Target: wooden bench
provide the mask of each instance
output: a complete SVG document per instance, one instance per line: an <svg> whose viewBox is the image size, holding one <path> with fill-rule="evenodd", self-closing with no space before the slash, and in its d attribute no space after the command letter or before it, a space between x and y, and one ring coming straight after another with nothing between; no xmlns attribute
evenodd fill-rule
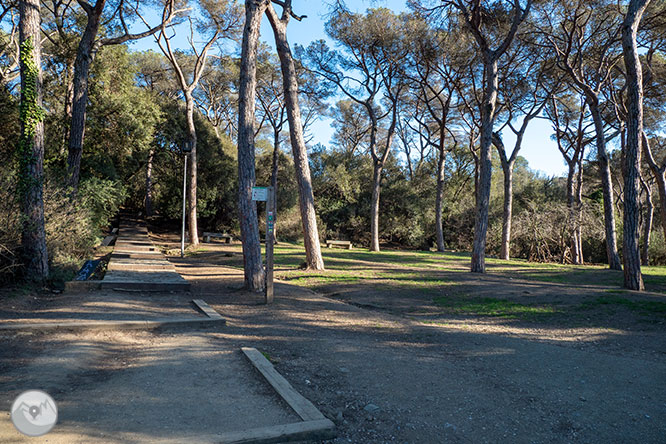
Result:
<svg viewBox="0 0 666 444"><path fill-rule="evenodd" d="M209 243L211 242L211 238L222 239L226 242L224 243L230 244L232 239L232 236L228 234L216 233L208 232L204 232L203 235L203 239L205 243Z"/></svg>
<svg viewBox="0 0 666 444"><path fill-rule="evenodd" d="M350 241L340 240L326 240L326 244L327 248L330 248L335 245L335 246L339 246L344 247L351 250L352 248L352 244Z"/></svg>

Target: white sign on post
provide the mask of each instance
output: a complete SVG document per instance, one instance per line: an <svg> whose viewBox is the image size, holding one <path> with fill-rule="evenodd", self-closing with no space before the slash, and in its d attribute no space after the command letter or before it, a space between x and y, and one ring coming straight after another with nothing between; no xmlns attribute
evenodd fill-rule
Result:
<svg viewBox="0 0 666 444"><path fill-rule="evenodd" d="M266 187L253 187L252 190L252 200L255 201L267 201L268 197L268 188Z"/></svg>

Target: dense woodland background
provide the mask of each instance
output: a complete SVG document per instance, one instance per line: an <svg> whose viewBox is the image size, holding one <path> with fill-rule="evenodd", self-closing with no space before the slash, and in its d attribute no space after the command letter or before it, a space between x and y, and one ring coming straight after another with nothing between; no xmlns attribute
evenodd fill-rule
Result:
<svg viewBox="0 0 666 444"><path fill-rule="evenodd" d="M472 250L480 179L482 114L487 66L476 32L495 45L512 31L516 8L525 13L509 46L497 58L498 83L496 108L492 110L493 128L487 254L539 261L608 263L608 219L604 212L603 157L607 152L618 251L622 255L623 197L622 154L626 136L627 94L621 39L626 2L604 1L410 1L410 12L398 14L380 7L355 15L341 3L334 4L325 30L335 44L334 48L321 41L293 49L299 83L299 100L308 151L319 238L347 239L360 246L372 246L373 189L381 187L378 203L378 238L382 248ZM245 17L243 5L225 1L165 2L173 9L163 14L164 2L99 1L93 5L80 1L41 1L44 128L44 205L46 236L52 280L66 279L91 252L121 206L153 218L154 222L176 227L181 213L183 146L194 137L196 145L196 203L198 231L228 232L240 237L238 209L238 113L241 33ZM638 200L644 264L666 264L666 208L660 192L666 163L666 1L651 1L637 33L643 70L644 126L651 153L643 156ZM11 283L23 275L21 241L20 161L17 149L21 135L19 65L18 2L0 1L0 156L0 280ZM304 239L279 59L268 46L260 43L257 58L256 113L256 184L268 185L277 170L278 240L296 242ZM548 119L559 148L570 173L562 177L545 177L533 171L520 155L520 145L505 146L501 134L516 133L519 140L532 119ZM100 27L88 50L89 66L83 142L75 193L72 189L73 120L76 116L75 85L94 7L99 9ZM330 147L311 143L310 124L323 116L331 117L336 131ZM159 39L163 51L135 51L120 36L152 29L145 39ZM192 47L176 48L169 38L192 31ZM164 27L144 19L149 10L164 19ZM475 31L467 21L477 11L480 27ZM507 187L512 200L507 217ZM469 17L465 17L459 5L468 6ZM193 126L188 123L188 103Z"/></svg>

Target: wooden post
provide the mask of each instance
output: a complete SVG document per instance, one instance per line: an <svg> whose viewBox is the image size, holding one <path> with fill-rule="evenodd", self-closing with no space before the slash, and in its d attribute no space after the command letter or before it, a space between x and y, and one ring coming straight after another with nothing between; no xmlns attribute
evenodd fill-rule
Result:
<svg viewBox="0 0 666 444"><path fill-rule="evenodd" d="M265 289L265 301L267 305L273 302L274 294L273 282L274 252L274 233L276 209L276 197L274 187L270 186L268 189L266 207L266 242L265 240L266 250Z"/></svg>

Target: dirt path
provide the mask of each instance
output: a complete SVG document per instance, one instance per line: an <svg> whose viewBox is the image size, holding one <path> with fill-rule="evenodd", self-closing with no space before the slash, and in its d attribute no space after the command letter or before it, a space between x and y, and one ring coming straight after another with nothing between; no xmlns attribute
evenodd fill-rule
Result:
<svg viewBox="0 0 666 444"><path fill-rule="evenodd" d="M242 283L239 270L221 267L194 267L197 257L186 259L178 270L193 283L193 290L228 318L228 328L214 335L221 341L242 341L269 353L279 370L307 397L338 423L340 436L335 442L373 443L382 442L498 442L553 443L663 442L666 430L666 349L649 346L637 353L625 353L626 348L640 343L652 334L663 345L663 332L644 332L649 336L633 335L632 331L597 328L532 329L517 324L513 331L507 326L450 320L446 326L431 325L378 310L368 310L317 295L304 289L278 284L276 304L270 307L251 305L261 298L235 291ZM630 339L615 352L602 345L622 341L626 336Z"/></svg>
<svg viewBox="0 0 666 444"><path fill-rule="evenodd" d="M329 298L282 282L276 285L276 303L269 307L257 305L263 297L240 291L242 276L240 270L214 264L209 257L194 256L173 260L179 273L192 284L192 294L167 296L163 301L165 310L183 310L178 301L202 298L227 319L226 328L196 335L123 333L3 337L0 355L0 393L6 406L23 388L33 388L36 380L62 403L62 435L48 435L50 442L150 442L160 438L194 442L197 436L235 428L293 421L278 400L264 402L271 389L255 384L237 352L240 346L253 346L269 355L278 370L339 427L336 443L428 443L432 442L581 443L635 442L662 443L666 434L666 348L663 322L623 314L606 317L555 318L548 321L453 316L432 305L433 293L393 292L387 282L369 282L330 287ZM474 277L452 274L433 292L472 291L502 297L578 301L595 290L503 279L496 276ZM71 308L79 295L53 296L43 309L54 315L76 312ZM7 415L0 415L0 442L15 440ZM14 301L20 309L41 308L40 300ZM133 305L151 312L138 296ZM230 396L220 397L210 387L218 387ZM248 396L241 388L249 384L253 387ZM1 306L11 313L10 301ZM244 411L240 400L250 402ZM117 305L101 303L112 310Z"/></svg>
<svg viewBox="0 0 666 444"><path fill-rule="evenodd" d="M300 420L275 394L245 360L238 349L228 341L212 341L206 333L154 334L143 332L76 333L44 337L32 336L30 341L41 345L28 350L15 350L22 362L0 373L0 402L8 407L0 413L0 443L44 442L62 444L114 443L191 442L209 442L208 437L221 433L296 422ZM28 438L19 434L11 424L8 411L12 401L20 392L37 387L46 391L58 402L59 420L53 431L39 439ZM22 339L7 337L3 340L10 344ZM2 362L11 358L2 355Z"/></svg>

